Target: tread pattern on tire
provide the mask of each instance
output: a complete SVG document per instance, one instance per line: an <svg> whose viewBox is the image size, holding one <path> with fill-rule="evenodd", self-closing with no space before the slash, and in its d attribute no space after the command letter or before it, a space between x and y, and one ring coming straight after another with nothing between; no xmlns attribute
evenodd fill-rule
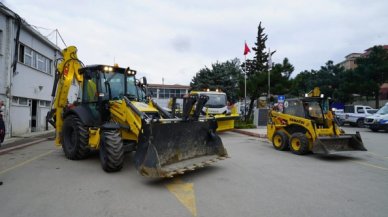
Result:
<svg viewBox="0 0 388 217"><path fill-rule="evenodd" d="M107 172L115 172L121 170L123 166L124 158L124 151L122 139L118 130L104 130L101 138L100 147L100 157L102 168Z"/></svg>
<svg viewBox="0 0 388 217"><path fill-rule="evenodd" d="M295 154L300 155L304 155L308 153L309 151L309 142L305 134L301 133L295 133L293 134L292 134L289 141L290 145L290 150ZM300 146L299 150L297 150L293 149L292 144L293 139L298 139L300 142Z"/></svg>
<svg viewBox="0 0 388 217"><path fill-rule="evenodd" d="M290 149L289 148L289 141L288 136L285 132L281 131L276 131L273 136L272 142L275 149L278 150L282 151ZM275 146L275 138L278 134L281 138L282 143L280 147Z"/></svg>
<svg viewBox="0 0 388 217"><path fill-rule="evenodd" d="M88 142L89 138L88 129L84 125L80 119L75 115L71 115L66 117L64 121L62 133L62 147L66 157L71 160L77 160L84 159L88 157L90 152L90 148L88 146ZM73 149L67 146L71 145L70 143L74 141L76 143L72 145ZM77 138L72 138L73 135Z"/></svg>

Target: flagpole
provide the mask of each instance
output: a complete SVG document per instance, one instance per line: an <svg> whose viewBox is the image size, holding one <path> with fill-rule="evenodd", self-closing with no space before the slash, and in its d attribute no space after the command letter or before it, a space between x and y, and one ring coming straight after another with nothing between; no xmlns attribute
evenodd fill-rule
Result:
<svg viewBox="0 0 388 217"><path fill-rule="evenodd" d="M247 93L246 95L247 89L246 85L247 73L247 63L246 56L250 51L250 50L245 40L244 48L244 52L245 66L245 71L243 68L244 72L244 111L245 121L247 121L247 114L246 99Z"/></svg>
<svg viewBox="0 0 388 217"><path fill-rule="evenodd" d="M246 122L247 115L246 106L246 91L247 93L246 84L246 80L247 74L246 69L247 71L246 55L244 55L245 61L245 66L244 81L244 102L245 100L244 105L244 112L245 118L244 118Z"/></svg>

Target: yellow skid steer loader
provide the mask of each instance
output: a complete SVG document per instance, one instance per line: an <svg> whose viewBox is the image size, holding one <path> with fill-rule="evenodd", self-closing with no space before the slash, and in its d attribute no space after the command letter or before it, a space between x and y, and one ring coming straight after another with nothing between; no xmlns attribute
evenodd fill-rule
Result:
<svg viewBox="0 0 388 217"><path fill-rule="evenodd" d="M267 127L267 135L269 140L272 141L274 148L278 150L286 150L290 149L293 153L300 155L306 154L310 152L322 154L331 154L343 151L366 151L359 133L353 134L345 134L341 128L337 124L328 108L328 101L321 96L319 88L316 88L305 97L298 99L291 99L285 100L283 107L280 109L274 108L269 111L269 117Z"/></svg>

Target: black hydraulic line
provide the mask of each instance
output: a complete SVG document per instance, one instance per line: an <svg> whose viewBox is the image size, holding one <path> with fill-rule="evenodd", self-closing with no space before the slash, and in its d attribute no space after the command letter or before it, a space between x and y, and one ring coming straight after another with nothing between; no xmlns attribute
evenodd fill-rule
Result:
<svg viewBox="0 0 388 217"><path fill-rule="evenodd" d="M182 119L185 121L189 120L190 113L194 105L197 100L197 96L191 95L190 96L184 97L183 100L183 106Z"/></svg>
<svg viewBox="0 0 388 217"><path fill-rule="evenodd" d="M14 57L13 62L11 66L13 69L13 73L15 73L17 68L18 57L19 51L18 47L19 45L20 32L22 21L21 17L15 13L17 26L17 30L15 40L15 44Z"/></svg>
<svg viewBox="0 0 388 217"><path fill-rule="evenodd" d="M194 110L193 118L194 120L198 120L202 110L207 101L208 101L209 97L209 96L204 95L200 95L196 105L195 112Z"/></svg>
<svg viewBox="0 0 388 217"><path fill-rule="evenodd" d="M51 96L54 97L55 97L56 93L57 86L59 79L59 73L56 72L55 75L53 85L52 92Z"/></svg>

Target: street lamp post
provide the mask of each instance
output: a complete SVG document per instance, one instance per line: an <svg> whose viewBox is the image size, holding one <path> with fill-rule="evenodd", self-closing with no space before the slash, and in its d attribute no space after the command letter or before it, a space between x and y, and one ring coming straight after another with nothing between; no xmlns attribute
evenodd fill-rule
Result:
<svg viewBox="0 0 388 217"><path fill-rule="evenodd" d="M270 105L270 72L272 68L272 64L271 55L270 49L269 47L269 52L268 67L268 91L267 95L268 105L267 105L269 109Z"/></svg>

